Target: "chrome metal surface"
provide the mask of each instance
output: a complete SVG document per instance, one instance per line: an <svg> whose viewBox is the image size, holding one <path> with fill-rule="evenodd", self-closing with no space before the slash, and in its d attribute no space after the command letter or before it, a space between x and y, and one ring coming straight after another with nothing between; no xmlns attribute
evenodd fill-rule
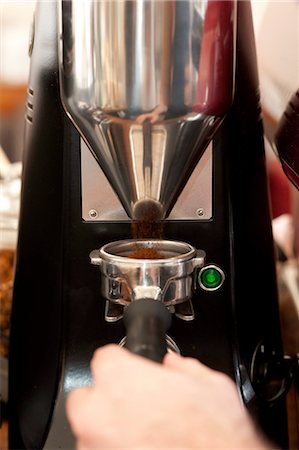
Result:
<svg viewBox="0 0 299 450"><path fill-rule="evenodd" d="M99 266L101 274L101 283L102 295L108 300L123 305L127 305L132 301L142 298L152 298L163 301L167 307L186 301L191 298L193 285L193 273L195 268L204 266L205 253L184 242L160 240L124 240L110 243L98 250L94 250L90 255L91 263ZM135 258L130 256L149 251L155 252L157 259L152 259Z"/></svg>
<svg viewBox="0 0 299 450"><path fill-rule="evenodd" d="M193 305L191 300L186 300L188 301L175 305L175 315L182 320L186 321L190 321L194 320L195 317Z"/></svg>
<svg viewBox="0 0 299 450"><path fill-rule="evenodd" d="M128 215L134 218L141 206L142 214L151 214L154 205L156 218L167 216L229 107L233 92L234 36L234 1L218 2L203 0L165 1L123 1L61 0L60 74L62 99L66 110L84 138L118 196Z"/></svg>
<svg viewBox="0 0 299 450"><path fill-rule="evenodd" d="M81 163L82 197L82 218L86 221L123 221L130 220L103 172L97 163L83 140L81 142ZM213 166L212 145L210 144L195 169L176 202L168 217L169 220L207 220L212 218L213 204L213 195L212 176ZM90 211L97 211L97 217L91 217ZM199 216L197 212L198 209L202 209L204 213Z"/></svg>
<svg viewBox="0 0 299 450"><path fill-rule="evenodd" d="M107 300L105 304L105 321L111 323L117 322L118 321L123 318L124 312L124 308L123 306Z"/></svg>

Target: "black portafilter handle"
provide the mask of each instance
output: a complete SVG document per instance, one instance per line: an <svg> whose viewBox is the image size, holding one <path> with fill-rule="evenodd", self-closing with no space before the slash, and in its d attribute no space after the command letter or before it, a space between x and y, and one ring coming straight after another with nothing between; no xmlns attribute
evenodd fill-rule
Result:
<svg viewBox="0 0 299 450"><path fill-rule="evenodd" d="M127 333L125 347L132 352L156 362L161 362L167 351L166 336L166 332L170 326L171 322L171 315L167 308L161 301L148 298L133 301L126 309L124 315L124 322Z"/></svg>

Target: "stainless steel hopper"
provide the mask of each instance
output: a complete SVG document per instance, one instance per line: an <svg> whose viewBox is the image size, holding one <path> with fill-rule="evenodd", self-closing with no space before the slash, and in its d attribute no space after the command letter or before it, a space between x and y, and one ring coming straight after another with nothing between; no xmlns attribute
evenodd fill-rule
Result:
<svg viewBox="0 0 299 450"><path fill-rule="evenodd" d="M134 219L160 220L168 215L229 107L233 96L234 72L234 25L235 1L186 0L182 1L154 1L146 0L122 1L62 0L61 14L60 67L62 99L67 112L79 130L121 201L128 215Z"/></svg>

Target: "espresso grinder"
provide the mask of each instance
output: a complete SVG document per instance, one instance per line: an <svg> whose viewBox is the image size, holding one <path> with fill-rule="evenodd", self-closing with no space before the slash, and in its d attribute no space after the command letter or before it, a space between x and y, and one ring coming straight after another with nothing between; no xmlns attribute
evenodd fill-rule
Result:
<svg viewBox="0 0 299 450"><path fill-rule="evenodd" d="M227 0L152 1L148 0L123 1L62 0L37 4L30 47L31 67L28 89L22 195L14 292L10 352L10 448L74 448L74 440L65 416L65 398L71 389L91 383L89 364L95 348L114 342L155 361L161 361L166 350L197 358L210 367L226 373L236 382L241 398L260 428L279 446L287 447L285 395L289 379L281 343L273 246L263 143L263 135L250 2Z"/></svg>

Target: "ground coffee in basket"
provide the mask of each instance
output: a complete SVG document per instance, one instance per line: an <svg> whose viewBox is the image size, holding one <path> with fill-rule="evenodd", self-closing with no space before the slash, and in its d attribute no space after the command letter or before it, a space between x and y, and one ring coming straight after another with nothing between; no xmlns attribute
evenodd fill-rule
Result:
<svg viewBox="0 0 299 450"><path fill-rule="evenodd" d="M139 259L159 259L163 258L162 254L155 247L149 248L150 247L145 248L139 247L141 248L138 248L138 244L136 244L136 250L133 251L129 256L130 258Z"/></svg>

